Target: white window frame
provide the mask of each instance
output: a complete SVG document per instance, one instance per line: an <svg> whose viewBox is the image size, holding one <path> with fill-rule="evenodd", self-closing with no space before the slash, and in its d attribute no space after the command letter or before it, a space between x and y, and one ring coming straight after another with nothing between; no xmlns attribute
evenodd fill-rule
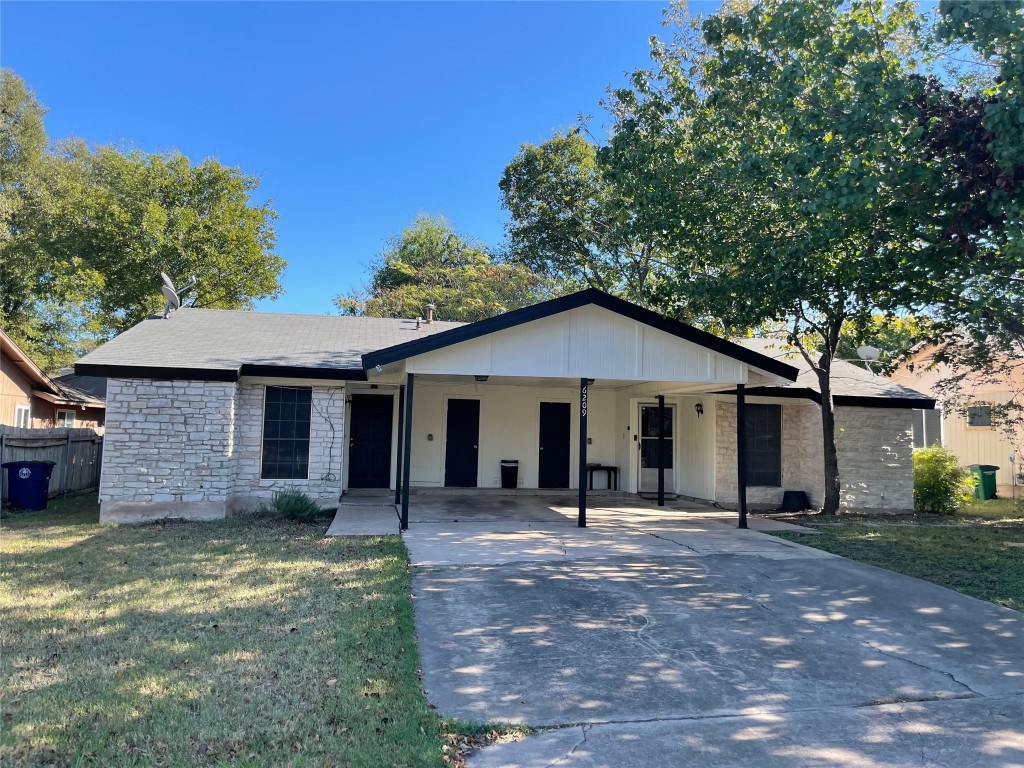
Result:
<svg viewBox="0 0 1024 768"><path fill-rule="evenodd" d="M76 412L72 409L58 409L56 412L56 426L66 428L74 428L76 424ZM70 423L62 423L62 415L66 415L70 413Z"/></svg>
<svg viewBox="0 0 1024 768"><path fill-rule="evenodd" d="M15 426L19 428L31 428L31 407L24 405L16 405L15 410Z"/></svg>

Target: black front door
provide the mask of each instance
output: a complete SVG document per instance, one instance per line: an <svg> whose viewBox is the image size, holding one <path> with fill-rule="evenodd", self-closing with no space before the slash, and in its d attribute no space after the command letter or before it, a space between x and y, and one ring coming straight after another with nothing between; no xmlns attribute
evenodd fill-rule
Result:
<svg viewBox="0 0 1024 768"><path fill-rule="evenodd" d="M449 399L447 407L445 477L445 487L477 487L477 480L480 409L479 400Z"/></svg>
<svg viewBox="0 0 1024 768"><path fill-rule="evenodd" d="M351 488L388 488L390 483L392 423L392 396L353 394L351 406L349 477L347 485Z"/></svg>
<svg viewBox="0 0 1024 768"><path fill-rule="evenodd" d="M538 488L568 488L570 476L570 435L571 405L567 403L541 402L540 407L539 440L539 467Z"/></svg>

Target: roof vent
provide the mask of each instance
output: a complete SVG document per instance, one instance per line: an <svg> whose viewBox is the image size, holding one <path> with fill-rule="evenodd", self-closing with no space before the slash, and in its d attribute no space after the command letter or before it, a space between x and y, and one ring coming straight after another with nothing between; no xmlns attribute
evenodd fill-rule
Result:
<svg viewBox="0 0 1024 768"><path fill-rule="evenodd" d="M432 303L428 303L426 306L426 318L425 322L428 324L432 324L434 321L434 313L436 306Z"/></svg>

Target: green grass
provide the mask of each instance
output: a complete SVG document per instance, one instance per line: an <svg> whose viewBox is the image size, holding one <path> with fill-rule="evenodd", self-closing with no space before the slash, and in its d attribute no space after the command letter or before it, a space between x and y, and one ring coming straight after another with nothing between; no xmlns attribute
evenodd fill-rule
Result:
<svg viewBox="0 0 1024 768"><path fill-rule="evenodd" d="M809 516L791 521L818 528L819 534L812 536L777 531L774 535L877 566L930 581L966 594L1024 612L1024 547L1010 547L1007 542L1024 543L1024 515L1019 501L992 500L985 502L977 502L956 516L919 515L897 518L840 516L837 524L827 524L823 518Z"/></svg>
<svg viewBox="0 0 1024 768"><path fill-rule="evenodd" d="M405 547L397 536L324 539L324 526L287 523L267 517L211 523L174 523L111 527L98 525L95 504L74 499L54 502L46 512L9 514L0 525L0 710L0 765L35 766L439 766L461 764L459 742L477 742L487 726L443 722L428 706L420 687Z"/></svg>

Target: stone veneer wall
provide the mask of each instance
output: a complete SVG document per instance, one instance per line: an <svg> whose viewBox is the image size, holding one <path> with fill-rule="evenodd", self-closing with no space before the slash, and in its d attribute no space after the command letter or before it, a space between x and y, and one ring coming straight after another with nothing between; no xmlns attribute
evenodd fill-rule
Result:
<svg viewBox="0 0 1024 768"><path fill-rule="evenodd" d="M325 506L338 503L342 488L345 430L346 395L344 386L312 386L312 401L309 478L304 480L264 480L260 478L265 385L243 382L238 387L235 435L236 457L233 479L233 509L252 509L260 503L271 499L275 491L287 487L295 487L310 495Z"/></svg>
<svg viewBox="0 0 1024 768"><path fill-rule="evenodd" d="M100 492L101 522L154 519L173 516L206 519L224 517L232 492L236 383L109 378L107 389L107 410Z"/></svg>
<svg viewBox="0 0 1024 768"><path fill-rule="evenodd" d="M913 508L912 429L913 411L908 409L837 407L837 445L841 482L841 506L847 508L883 510L908 510ZM824 495L820 406L811 402L799 401L783 405L782 488L750 487L747 492L748 504L774 506L780 504L784 490L805 490L813 506L821 506ZM736 436L736 408L734 403L719 401L716 405L716 501L732 506L737 503Z"/></svg>
<svg viewBox="0 0 1024 768"><path fill-rule="evenodd" d="M912 424L914 411L905 408L887 409L852 407L839 407L836 414L837 428L837 444L841 481L841 506L860 509L897 510L913 510Z"/></svg>

